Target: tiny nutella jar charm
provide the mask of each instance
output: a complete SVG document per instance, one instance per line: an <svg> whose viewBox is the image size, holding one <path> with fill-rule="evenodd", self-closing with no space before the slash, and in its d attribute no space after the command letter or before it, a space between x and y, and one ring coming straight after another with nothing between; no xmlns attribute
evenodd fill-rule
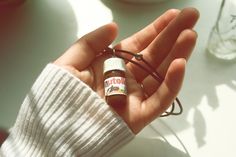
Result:
<svg viewBox="0 0 236 157"><path fill-rule="evenodd" d="M117 58L110 58L106 60L105 60L103 69L104 77L104 82L105 98L108 104L111 105L125 105L126 103L127 90L126 83L125 70L126 72L125 65L125 61L124 63L123 59Z"/></svg>

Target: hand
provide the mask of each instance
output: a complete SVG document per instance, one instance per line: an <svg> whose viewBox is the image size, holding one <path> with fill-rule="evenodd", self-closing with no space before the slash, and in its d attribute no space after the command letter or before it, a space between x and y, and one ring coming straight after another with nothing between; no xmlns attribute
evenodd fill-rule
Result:
<svg viewBox="0 0 236 157"><path fill-rule="evenodd" d="M197 36L196 32L192 30L198 18L199 14L197 10L193 8L186 8L181 11L173 9L166 12L158 18L152 23L142 30L120 42L115 48L142 53L145 59L156 68L159 73L163 76L164 80L163 82L159 84L145 72L130 63L126 63L127 69L127 83L128 89L127 104L123 106L111 106L124 120L135 134L137 133L154 119L162 114L166 110L176 97L181 87L183 81L186 63L195 45ZM101 27L94 31L87 34L81 38L59 58L54 63L68 70L88 85L104 99L103 78L103 62L108 56L101 54L105 48L109 46L114 40L117 35L117 26L114 22ZM140 83L144 84L142 89Z"/></svg>

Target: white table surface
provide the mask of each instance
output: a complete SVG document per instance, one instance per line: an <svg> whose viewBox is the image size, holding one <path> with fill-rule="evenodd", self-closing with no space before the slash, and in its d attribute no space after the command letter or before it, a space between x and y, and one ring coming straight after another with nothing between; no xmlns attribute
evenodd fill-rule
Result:
<svg viewBox="0 0 236 157"><path fill-rule="evenodd" d="M201 16L199 21L195 28L199 35L197 44L191 59L188 64L185 81L181 92L179 96L184 106L184 112L181 116L162 118L153 122L152 126L158 130L160 139L155 138L156 134L149 125L133 142L118 152L115 156L135 156L182 157L212 157L221 157L223 156L232 157L236 156L236 125L235 127L236 114L234 114L236 110L236 67L235 60L229 63L218 60L208 55L205 49L206 48L209 32L215 21L220 2L220 0L167 0L161 3L149 5L138 5L123 3L116 0L33 0L28 0L24 5L13 11L7 14L8 18L4 20L3 15L0 15L0 127L8 128L13 125L16 116L25 95L40 72L47 63L55 59L67 49L77 38L90 31L110 21L114 21L120 26L119 35L116 42L130 35L143 27L152 21L159 15L169 8L183 8L189 6L196 7L200 12ZM186 150L178 144L179 140L185 146ZM161 138L168 141L161 140Z"/></svg>

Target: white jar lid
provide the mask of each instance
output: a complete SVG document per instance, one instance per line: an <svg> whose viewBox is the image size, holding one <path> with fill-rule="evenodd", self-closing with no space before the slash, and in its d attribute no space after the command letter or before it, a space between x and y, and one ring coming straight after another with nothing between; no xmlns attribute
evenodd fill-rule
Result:
<svg viewBox="0 0 236 157"><path fill-rule="evenodd" d="M125 63L123 59L114 57L112 58L108 58L110 59L105 60L103 67L103 73L105 73L112 70L117 70L124 71L124 73L126 69L125 67Z"/></svg>

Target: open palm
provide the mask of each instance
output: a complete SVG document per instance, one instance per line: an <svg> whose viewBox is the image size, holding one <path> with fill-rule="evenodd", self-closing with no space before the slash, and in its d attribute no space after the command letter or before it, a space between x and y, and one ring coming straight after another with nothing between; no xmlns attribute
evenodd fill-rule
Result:
<svg viewBox="0 0 236 157"><path fill-rule="evenodd" d="M197 20L199 15L197 10L193 8L186 8L181 11L173 9L167 11L152 23L137 33L125 39L115 46L117 48L143 54L144 58L161 74L164 79L164 82L158 84L152 77L131 63L126 63L127 71L127 85L128 89L127 104L122 106L112 106L115 112L121 116L135 134L137 133L144 127L166 110L176 97L181 87L183 81L186 61L189 57L195 45L197 34L192 29ZM103 78L103 61L109 57L103 53L103 50L111 44L117 36L117 26L114 22L101 27L94 31L87 34L81 38L59 58L54 63L65 68L79 78L89 86L103 98L104 98Z"/></svg>

